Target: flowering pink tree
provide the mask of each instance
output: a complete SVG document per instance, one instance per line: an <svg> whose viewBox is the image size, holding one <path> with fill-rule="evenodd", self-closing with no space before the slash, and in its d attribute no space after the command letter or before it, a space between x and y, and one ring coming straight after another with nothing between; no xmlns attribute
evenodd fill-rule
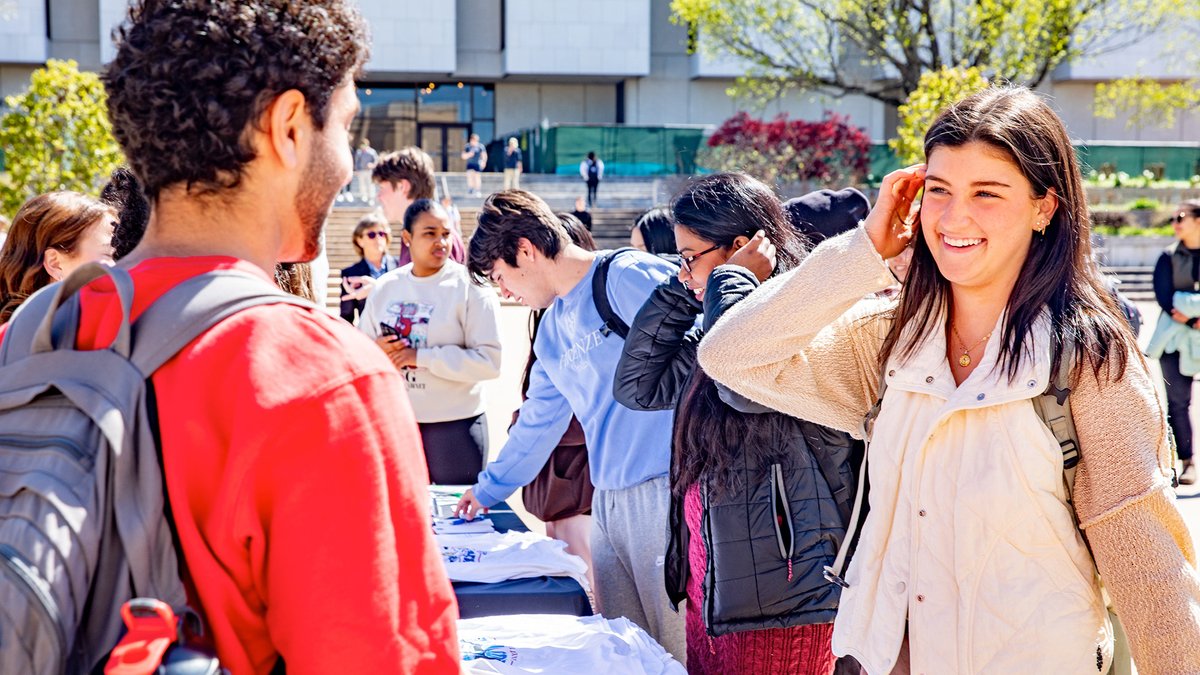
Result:
<svg viewBox="0 0 1200 675"><path fill-rule="evenodd" d="M725 171L743 171L769 183L801 183L843 186L858 182L868 173L870 141L863 130L848 124L846 117L828 111L821 121L790 119L784 113L769 121L754 118L744 112L740 112L724 122L709 139L701 163L710 169Z"/></svg>

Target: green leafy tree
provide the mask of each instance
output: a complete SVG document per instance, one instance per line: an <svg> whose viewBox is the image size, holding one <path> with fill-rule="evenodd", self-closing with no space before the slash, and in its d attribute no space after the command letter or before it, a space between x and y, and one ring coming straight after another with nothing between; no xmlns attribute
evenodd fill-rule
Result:
<svg viewBox="0 0 1200 675"><path fill-rule="evenodd" d="M75 61L50 60L45 67L34 72L26 92L4 99L9 111L0 120L0 147L4 148L6 172L0 185L0 212L11 215L30 197L52 190L73 190L94 194L113 169L123 162L123 155L113 136L106 109L106 95L97 74L80 72Z"/></svg>
<svg viewBox="0 0 1200 675"><path fill-rule="evenodd" d="M898 108L899 120L896 138L889 140L889 145L904 166L924 161L924 135L938 114L945 106L986 88L990 84L981 69L974 68L944 68L922 74L915 89L905 103Z"/></svg>
<svg viewBox="0 0 1200 675"><path fill-rule="evenodd" d="M1161 82L1139 77L1133 77L1097 85L1094 110L1097 117L1112 119L1120 113L1128 113L1127 124L1132 128L1156 124L1164 128L1175 127L1178 113L1200 106L1200 79L1182 82Z"/></svg>
<svg viewBox="0 0 1200 675"><path fill-rule="evenodd" d="M753 0L671 0L674 19L689 26L693 47L717 55L733 56L748 64L748 74L740 79L734 93L759 97L775 96L793 88L835 95L859 94L898 107L919 87L922 74L944 68L977 68L991 78L1037 87L1057 66L1065 61L1104 53L1143 40L1182 12L1191 12L1190 3L1171 0Z"/></svg>

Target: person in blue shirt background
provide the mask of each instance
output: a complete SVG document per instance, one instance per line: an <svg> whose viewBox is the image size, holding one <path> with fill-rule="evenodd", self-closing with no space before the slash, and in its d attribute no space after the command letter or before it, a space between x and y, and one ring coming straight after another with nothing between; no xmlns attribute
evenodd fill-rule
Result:
<svg viewBox="0 0 1200 675"><path fill-rule="evenodd" d="M546 203L528 191L510 190L493 194L484 201L468 251L468 268L477 279L497 283L503 295L534 309L546 309L533 349L538 359L530 374L528 396L503 448L459 501L458 512L469 518L507 498L537 475L568 426L572 411L583 426L595 492L593 502L592 549L596 598L602 615L612 618L623 616L640 625L681 662L686 656L683 615L670 610L663 575L670 493L668 479L673 412L669 411L633 411L614 401L613 382L624 339L607 331L592 298L592 281L600 256L571 243L564 227ZM607 280L608 299L616 314L629 324L654 290L676 273L676 267L664 259L634 250L612 258Z"/></svg>

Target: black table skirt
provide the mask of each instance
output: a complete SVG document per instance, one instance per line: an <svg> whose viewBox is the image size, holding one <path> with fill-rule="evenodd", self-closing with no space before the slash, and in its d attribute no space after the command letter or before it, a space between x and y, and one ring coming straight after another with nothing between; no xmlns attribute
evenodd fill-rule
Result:
<svg viewBox="0 0 1200 675"><path fill-rule="evenodd" d="M520 614L562 614L576 616L588 616L593 613L587 595L579 583L570 577L541 577L511 580L493 583L457 582L452 583L458 601L460 618ZM502 502L484 516L491 519L496 530L500 532L513 531L530 531L506 503Z"/></svg>

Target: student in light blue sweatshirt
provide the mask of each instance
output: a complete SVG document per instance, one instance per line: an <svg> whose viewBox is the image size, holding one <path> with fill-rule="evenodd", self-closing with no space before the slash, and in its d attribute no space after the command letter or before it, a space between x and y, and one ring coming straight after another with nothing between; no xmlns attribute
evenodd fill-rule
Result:
<svg viewBox="0 0 1200 675"><path fill-rule="evenodd" d="M683 616L670 609L663 576L670 494L668 480L672 411L634 411L621 405L613 398L613 380L624 339L606 329L593 299L592 286L600 255L572 244L563 226L545 202L528 191L510 190L492 194L483 204L469 248L468 267L476 277L497 283L504 295L535 309L546 309L533 348L538 358L531 372L528 396L499 456L480 473L477 483L463 495L458 511L468 517L505 499L535 477L566 430L573 411L584 429L595 493L593 500L592 550L598 607L605 617L626 617L643 627L681 662L686 654ZM614 311L628 325L654 290L677 272L671 263L652 255L630 250L613 258L607 274L607 297Z"/></svg>

